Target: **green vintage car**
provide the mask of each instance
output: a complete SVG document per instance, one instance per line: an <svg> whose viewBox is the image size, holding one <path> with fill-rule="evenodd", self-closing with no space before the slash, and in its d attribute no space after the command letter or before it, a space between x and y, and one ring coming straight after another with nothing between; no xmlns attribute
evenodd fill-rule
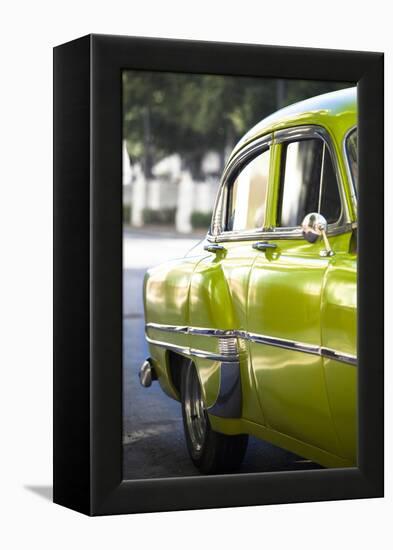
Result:
<svg viewBox="0 0 393 550"><path fill-rule="evenodd" d="M192 460L202 473L225 473L238 468L244 456L249 435L253 435L327 467L348 467L356 465L357 435L357 364L356 349L357 315L357 120L356 89L352 88L315 97L280 110L251 129L235 147L224 170L215 205L210 229L205 239L182 258L150 269L145 277L144 290L146 333L150 354L139 372L142 385L148 386L156 378L168 396L181 401L187 447Z"/></svg>

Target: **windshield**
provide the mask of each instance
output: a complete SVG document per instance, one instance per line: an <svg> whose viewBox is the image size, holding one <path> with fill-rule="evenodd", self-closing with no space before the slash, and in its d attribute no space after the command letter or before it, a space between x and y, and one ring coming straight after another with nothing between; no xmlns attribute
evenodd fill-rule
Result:
<svg viewBox="0 0 393 550"><path fill-rule="evenodd" d="M352 180L356 192L357 194L358 188L358 165L357 142L357 129L354 129L347 137L345 146L348 162L349 167Z"/></svg>

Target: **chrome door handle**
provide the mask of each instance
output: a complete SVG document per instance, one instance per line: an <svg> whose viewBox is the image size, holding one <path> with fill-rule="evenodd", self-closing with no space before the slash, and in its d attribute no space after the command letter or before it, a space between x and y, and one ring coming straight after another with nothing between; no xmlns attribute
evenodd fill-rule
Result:
<svg viewBox="0 0 393 550"><path fill-rule="evenodd" d="M208 244L204 246L204 250L215 253L220 251L225 250L224 246L217 244Z"/></svg>
<svg viewBox="0 0 393 550"><path fill-rule="evenodd" d="M263 242L257 242L252 245L253 248L261 251L265 251L268 249L276 249L277 247L277 245L273 243Z"/></svg>

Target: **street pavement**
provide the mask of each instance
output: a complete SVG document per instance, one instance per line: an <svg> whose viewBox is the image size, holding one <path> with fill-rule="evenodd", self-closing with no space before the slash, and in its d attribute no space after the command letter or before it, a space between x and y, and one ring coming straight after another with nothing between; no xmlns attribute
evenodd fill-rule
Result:
<svg viewBox="0 0 393 550"><path fill-rule="evenodd" d="M198 238L180 237L163 231L133 230L125 230L123 241L123 441L123 473L125 479L143 479L200 475L188 458L183 432L180 404L166 396L155 381L150 388L144 388L139 384L138 371L141 364L148 355L147 345L144 336L144 321L142 295L142 288L144 273L148 267L183 255L198 242ZM255 438L250 438L247 453L240 471L244 473L318 468L318 466L293 454Z"/></svg>

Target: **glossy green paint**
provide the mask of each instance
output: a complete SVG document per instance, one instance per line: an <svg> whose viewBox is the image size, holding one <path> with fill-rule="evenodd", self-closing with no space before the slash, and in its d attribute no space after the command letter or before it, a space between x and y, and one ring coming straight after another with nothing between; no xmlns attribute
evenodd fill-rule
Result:
<svg viewBox="0 0 393 550"><path fill-rule="evenodd" d="M324 294L331 285L325 285L326 274L333 259L319 256L320 245L296 241L280 240L277 250L270 254L260 254L254 263L249 285L248 315L249 321L248 331L277 336L283 339L331 347L333 342L325 332L326 324L323 320ZM320 448L340 454L338 438L333 425L329 401L329 392L325 380L324 359L319 356L251 343L251 354L257 392L266 418L266 425L270 428ZM329 238L335 253L335 262L339 255L345 256L349 245L349 234ZM344 302L348 297L348 289L343 285L337 291ZM333 348L343 351L340 339ZM343 368L354 370L353 366L343 364Z"/></svg>
<svg viewBox="0 0 393 550"><path fill-rule="evenodd" d="M205 240L182 259L159 266L149 271L145 280L145 311L147 323L226 330L239 330L327 348L356 357L356 254L353 249L353 228L347 228L346 232L328 237L335 256L322 258L323 242L311 244L301 238L274 239L277 249L265 252L255 250L251 245L259 239L220 241L224 248L223 252L211 253L204 251ZM248 433L276 444L329 467L356 465L356 406L357 366L318 355L254 342L238 338L242 395L242 411L240 419L227 419L208 415L214 429L226 434ZM266 216L266 226L275 226L280 164L280 144L274 142L274 131L305 124L322 126L329 134L335 155L350 221L356 222L356 206L353 202L343 152L343 140L349 129L356 125L356 93L351 89L314 98L282 110L261 122L244 137L235 148L231 159L241 152L243 147L265 134L273 133L273 137ZM147 328L149 338L180 347L178 353L189 359L187 348L219 353L218 337L169 332ZM207 408L214 404L220 388L220 362L192 356L197 369ZM162 387L172 398L179 399L179 393L171 376L169 356L164 347L150 344L150 353Z"/></svg>
<svg viewBox="0 0 393 550"><path fill-rule="evenodd" d="M348 353L356 356L357 310L357 290L356 255L350 253L335 256L330 262L324 278L324 287L322 295L321 314L321 325L322 345ZM356 464L357 408L357 369L336 361L323 359L326 383L333 420L338 438L342 456L349 458L352 462Z"/></svg>
<svg viewBox="0 0 393 550"><path fill-rule="evenodd" d="M225 253L216 255L210 254L201 260L196 267L191 281L190 292L189 326L214 328L228 330L235 328L241 330L247 330L247 306L250 273L253 264L259 252L253 249L250 242L236 242L225 245ZM249 352L241 355L241 374L243 397L243 417L261 421L263 416L255 389ZM191 346L211 351L218 352L218 338L194 337ZM247 342L242 342L244 351L249 351ZM218 385L211 394L215 396L218 392ZM213 403L207 397L207 407ZM204 388L204 381L201 376L201 381Z"/></svg>

